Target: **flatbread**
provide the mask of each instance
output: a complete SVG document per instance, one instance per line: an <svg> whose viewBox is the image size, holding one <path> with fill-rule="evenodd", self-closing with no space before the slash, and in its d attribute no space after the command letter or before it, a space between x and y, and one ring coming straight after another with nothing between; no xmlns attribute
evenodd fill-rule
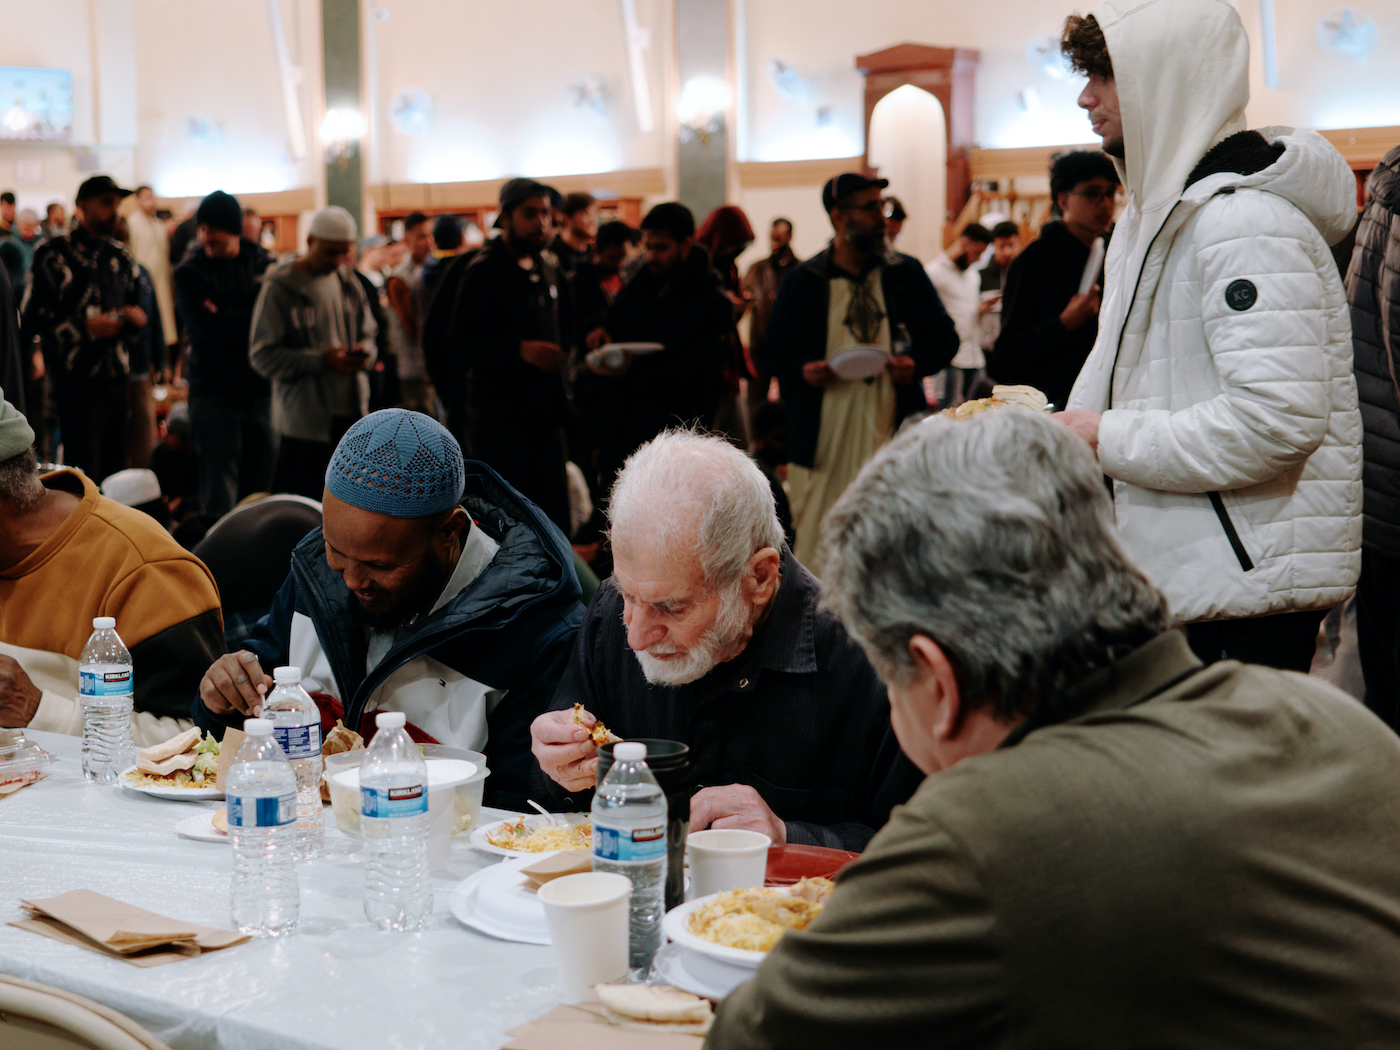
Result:
<svg viewBox="0 0 1400 1050"><path fill-rule="evenodd" d="M177 754L158 762L153 762L145 758L139 758L137 764L137 771L157 776L167 776L175 772L193 769L198 756L192 751L181 754Z"/></svg>
<svg viewBox="0 0 1400 1050"><path fill-rule="evenodd" d="M194 727L162 743L144 749L139 752L138 759L155 763L178 755L195 747L204 738L201 728ZM148 767L138 762L138 768L145 769ZM191 766L177 767L173 768L191 768Z"/></svg>
<svg viewBox="0 0 1400 1050"><path fill-rule="evenodd" d="M609 731L602 722L595 719L595 724L590 729L590 736L594 744L600 746L604 744L622 742L622 738ZM574 724L587 727L580 716L585 711L583 703L574 703L573 720Z"/></svg>
<svg viewBox="0 0 1400 1050"><path fill-rule="evenodd" d="M695 1029L698 1035L708 1030L713 1018L710 1002L695 995L673 987L632 984L617 985L599 984L595 990L610 1019L619 1022L647 1022L650 1028L664 1027L667 1031L692 1030L689 1026L703 1026Z"/></svg>
<svg viewBox="0 0 1400 1050"><path fill-rule="evenodd" d="M228 834L227 810L224 806L215 811L211 817L211 823L217 831Z"/></svg>

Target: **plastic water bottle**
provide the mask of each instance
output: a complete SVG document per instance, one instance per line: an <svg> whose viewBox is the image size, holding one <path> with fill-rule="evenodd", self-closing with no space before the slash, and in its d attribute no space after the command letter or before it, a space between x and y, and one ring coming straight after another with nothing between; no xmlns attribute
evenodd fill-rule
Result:
<svg viewBox="0 0 1400 1050"><path fill-rule="evenodd" d="M427 766L421 751L404 730L405 716L402 712L380 712L376 717L377 730L360 768L362 837L367 851L365 899L365 915L382 930L403 931L422 929L431 911L432 897L427 855L428 815Z"/></svg>
<svg viewBox="0 0 1400 1050"><path fill-rule="evenodd" d="M626 742L613 745L614 764L596 791L592 805L592 870L621 873L633 882L630 897L630 980L647 981L654 956L660 946L667 864L667 800L646 762L647 748L644 743Z"/></svg>
<svg viewBox="0 0 1400 1050"><path fill-rule="evenodd" d="M273 737L273 722L263 719L247 719L243 727L247 736L226 776L227 817L234 858L231 897L232 919L240 932L277 938L294 932L299 920L299 890L294 857L297 804L296 779L290 764Z"/></svg>
<svg viewBox="0 0 1400 1050"><path fill-rule="evenodd" d="M274 687L263 703L261 716L273 723L273 736L291 764L297 780L296 858L300 861L309 860L320 854L324 846L324 817L319 785L322 768L319 708L301 685L301 670L297 667L279 667L274 670Z"/></svg>
<svg viewBox="0 0 1400 1050"><path fill-rule="evenodd" d="M94 629L80 656L80 700L84 717L82 764L85 781L102 784L115 783L122 771L134 764L131 724L134 692L133 664L131 654L115 631L115 618L97 617L92 620Z"/></svg>

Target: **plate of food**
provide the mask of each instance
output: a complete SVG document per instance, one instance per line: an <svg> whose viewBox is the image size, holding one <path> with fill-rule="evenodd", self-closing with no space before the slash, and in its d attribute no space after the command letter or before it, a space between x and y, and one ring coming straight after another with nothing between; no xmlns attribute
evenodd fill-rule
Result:
<svg viewBox="0 0 1400 1050"><path fill-rule="evenodd" d="M943 410L939 415L961 420L970 418L983 412L1010 409L1049 413L1054 411L1055 406L1049 403L1044 393L1033 387L1022 385L995 385L991 397L969 400L953 408Z"/></svg>
<svg viewBox="0 0 1400 1050"><path fill-rule="evenodd" d="M790 929L804 929L822 910L835 886L829 879L801 879L793 886L752 888L726 891L687 902L668 912L663 921L663 931L674 942L719 961L740 966L757 967L780 938Z"/></svg>
<svg viewBox="0 0 1400 1050"><path fill-rule="evenodd" d="M871 378L883 372L891 359L891 355L881 347L872 345L856 345L841 350L826 362L833 372L841 379L850 381Z"/></svg>
<svg viewBox="0 0 1400 1050"><path fill-rule="evenodd" d="M544 815L522 816L485 825L472 831L468 839L471 845L484 852L510 857L573 849L592 849L592 827L588 816L581 814L560 814L555 816L564 826L553 826Z"/></svg>
<svg viewBox="0 0 1400 1050"><path fill-rule="evenodd" d="M216 787L217 770L220 746L211 734L205 735L196 727L161 743L139 751L137 764L121 773L121 782L128 788L162 799L183 801L222 800L225 794Z"/></svg>
<svg viewBox="0 0 1400 1050"><path fill-rule="evenodd" d="M173 799L179 802L193 802L224 797L224 792L218 789L218 743L212 734L205 734L198 728L192 728L162 743L155 743L137 753L135 765L122 772L122 784L155 798Z"/></svg>
<svg viewBox="0 0 1400 1050"><path fill-rule="evenodd" d="M183 837L198 841L226 844L230 843L227 821L227 809L223 807L216 809L202 809L193 815L178 822L175 826L176 833Z"/></svg>

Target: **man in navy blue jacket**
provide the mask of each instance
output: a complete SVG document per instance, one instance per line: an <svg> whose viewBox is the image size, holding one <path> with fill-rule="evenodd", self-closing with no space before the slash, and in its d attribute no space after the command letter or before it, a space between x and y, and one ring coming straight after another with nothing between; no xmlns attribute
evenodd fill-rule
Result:
<svg viewBox="0 0 1400 1050"><path fill-rule="evenodd" d="M293 551L290 576L242 651L224 656L207 671L192 709L196 723L219 734L258 711L275 666L300 666L304 687L318 699L326 728L338 717L369 738L376 711L403 711L414 739L482 751L489 761L486 804L524 810L531 767L529 723L547 708L563 672L581 620L580 590L568 541L541 512L481 463L464 464L459 445L444 427L421 413L393 408L372 414L354 424L338 445L327 472L322 529L311 532Z"/></svg>

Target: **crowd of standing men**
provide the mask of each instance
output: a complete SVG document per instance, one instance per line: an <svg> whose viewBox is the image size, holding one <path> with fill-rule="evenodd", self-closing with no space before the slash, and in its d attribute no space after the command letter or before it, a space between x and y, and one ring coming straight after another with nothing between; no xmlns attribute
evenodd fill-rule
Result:
<svg viewBox="0 0 1400 1050"><path fill-rule="evenodd" d="M469 456L486 463L544 512L602 579L612 566L603 536L610 490L628 455L668 427L691 425L723 434L756 457L769 478L789 542L804 565L821 576L820 522L867 461L905 419L989 393L992 382L1033 385L1065 409L1098 339L1107 264L1085 273L1100 238L1111 242L1125 191L1111 150L1057 154L1050 170L1052 217L1022 250L1023 228L1007 220L966 225L928 265L894 247L906 211L883 179L849 172L830 179L820 195L832 229L827 249L804 261L792 251L792 222L775 218L767 231L771 253L741 273L735 261L756 239L747 215L727 204L701 221L679 202L654 206L636 229L616 220L599 225L597 200L520 177L502 185L492 236L469 248L462 222L453 215L409 214L389 255L381 237L361 241L354 217L332 206L311 217L304 253L278 262L259 242L260 221L231 195L216 190L169 236L149 187L126 191L105 176L90 177L78 190L71 229L55 204L43 225L0 193L0 261L5 262L4 383L35 420L42 452L101 480L128 466L156 468L167 493L215 520L251 494L270 490L320 498L326 467L340 437L371 409L398 405L444 421ZM1220 652L1305 670L1321 610L1280 592L1196 606L1202 589L1192 584L1173 600L1201 656ZM158 446L151 386L183 366L189 409L170 413L168 446ZM1368 677L1389 681L1396 646L1374 607L1365 630ZM1390 569L1385 507L1370 495L1367 574L1381 580ZM829 363L851 347L876 347L888 355L881 372L852 380ZM1244 567L1243 547L1223 476L1213 509ZM1381 217L1372 216L1358 265L1382 266ZM1390 372L1359 360L1369 403L1395 393L1378 385ZM1066 414L1100 454L1099 412ZM1123 463L1124 485L1169 491L1173 482L1129 482L1150 468ZM1389 206L1383 166L1373 188L1372 211ZM1377 423L1367 446L1384 468L1384 425ZM169 491L183 459L186 492ZM1191 573L1163 564L1162 580ZM1161 544L1147 535L1140 558Z"/></svg>

